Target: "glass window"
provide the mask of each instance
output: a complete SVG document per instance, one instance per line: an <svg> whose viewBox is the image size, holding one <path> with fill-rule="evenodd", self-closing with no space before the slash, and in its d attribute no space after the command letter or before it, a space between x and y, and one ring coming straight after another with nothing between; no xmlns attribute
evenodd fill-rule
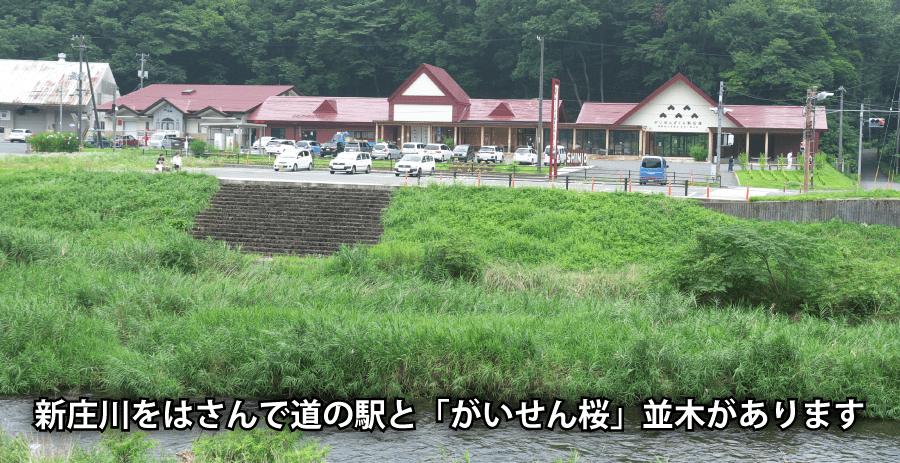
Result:
<svg viewBox="0 0 900 463"><path fill-rule="evenodd" d="M589 154L599 154L600 150L606 148L606 130L577 130L576 144L578 145Z"/></svg>
<svg viewBox="0 0 900 463"><path fill-rule="evenodd" d="M284 128L272 128L271 131L270 136L271 136L277 139L284 139L286 135L286 129Z"/></svg>

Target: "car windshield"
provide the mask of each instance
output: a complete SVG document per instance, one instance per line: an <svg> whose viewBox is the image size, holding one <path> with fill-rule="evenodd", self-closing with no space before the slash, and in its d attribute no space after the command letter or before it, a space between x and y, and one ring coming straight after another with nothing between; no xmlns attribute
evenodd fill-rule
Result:
<svg viewBox="0 0 900 463"><path fill-rule="evenodd" d="M412 143L406 143L408 144L404 144L403 147L405 149L415 149L417 148L416 144Z"/></svg>
<svg viewBox="0 0 900 463"><path fill-rule="evenodd" d="M304 141L299 142L295 143L295 146L305 147L309 146L309 143Z"/></svg>
<svg viewBox="0 0 900 463"><path fill-rule="evenodd" d="M355 160L357 155L358 154L354 153L343 152L336 157L335 160Z"/></svg>
<svg viewBox="0 0 900 463"><path fill-rule="evenodd" d="M463 153L468 151L469 145L459 145L454 148L454 152L463 152Z"/></svg>
<svg viewBox="0 0 900 463"><path fill-rule="evenodd" d="M530 150L527 148L519 148L518 150L517 148L516 154L530 154Z"/></svg>
<svg viewBox="0 0 900 463"><path fill-rule="evenodd" d="M422 160L422 156L416 155L404 155L400 161L401 162L405 161L408 162L421 162Z"/></svg>
<svg viewBox="0 0 900 463"><path fill-rule="evenodd" d="M387 145L383 144L376 144L374 148L374 149L379 150L383 150L388 148Z"/></svg>
<svg viewBox="0 0 900 463"><path fill-rule="evenodd" d="M277 158L296 158L299 152L295 152L287 151L277 156L279 157Z"/></svg>
<svg viewBox="0 0 900 463"><path fill-rule="evenodd" d="M484 146L478 151L482 152L486 152L495 151L495 147L493 146Z"/></svg>
<svg viewBox="0 0 900 463"><path fill-rule="evenodd" d="M662 165L661 160L658 158L645 158L642 163L642 167L647 168L653 169L660 168Z"/></svg>
<svg viewBox="0 0 900 463"><path fill-rule="evenodd" d="M428 150L439 150L441 149L440 145L436 144L428 144L430 145L426 145L425 149Z"/></svg>

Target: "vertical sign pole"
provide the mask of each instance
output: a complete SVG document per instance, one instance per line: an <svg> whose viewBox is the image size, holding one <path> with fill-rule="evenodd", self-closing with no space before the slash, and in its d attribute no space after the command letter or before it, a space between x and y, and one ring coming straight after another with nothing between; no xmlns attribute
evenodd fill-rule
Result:
<svg viewBox="0 0 900 463"><path fill-rule="evenodd" d="M558 138L558 126L559 118L558 114L559 106L559 96L560 80L554 78L552 81L552 101L551 124L551 143L550 174L551 178L556 178L558 173L558 157L559 153L557 152Z"/></svg>

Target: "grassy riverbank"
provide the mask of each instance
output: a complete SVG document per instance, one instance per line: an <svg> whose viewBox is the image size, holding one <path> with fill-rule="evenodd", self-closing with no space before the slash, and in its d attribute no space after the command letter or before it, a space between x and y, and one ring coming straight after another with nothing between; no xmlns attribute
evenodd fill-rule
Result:
<svg viewBox="0 0 900 463"><path fill-rule="evenodd" d="M785 188L793 190L799 189L803 186L804 176L804 170L751 170L735 172L741 186L780 189ZM816 170L813 185L813 190L847 190L856 188L854 181L839 172L830 165L826 164Z"/></svg>
<svg viewBox="0 0 900 463"><path fill-rule="evenodd" d="M852 319L837 310L852 310L835 302L832 311L780 309L677 290L672 265L702 231L741 224L755 230L756 225L660 196L458 187L401 190L385 217L386 234L382 244L322 260L279 257L266 262L188 237L184 231L218 186L214 178L199 175L48 171L0 172L0 370L0 395L76 391L147 397L384 397L429 398L446 395L512 400L533 396L574 399L599 395L630 405L651 396L694 397L701 401L722 397L858 399L868 401L867 415L900 420L900 328L893 299L884 299L877 308L857 309ZM783 224L790 232L825 239L846 272L869 269L851 282L878 286L880 278L896 276L898 230L830 222L822 225ZM859 291L865 297L881 297L879 290ZM868 249L867 255L847 255L856 247ZM458 267L463 278L447 277Z"/></svg>

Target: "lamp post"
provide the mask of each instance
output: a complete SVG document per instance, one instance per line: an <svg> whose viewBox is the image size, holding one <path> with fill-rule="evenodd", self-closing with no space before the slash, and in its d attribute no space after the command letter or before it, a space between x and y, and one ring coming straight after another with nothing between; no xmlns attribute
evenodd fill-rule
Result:
<svg viewBox="0 0 900 463"><path fill-rule="evenodd" d="M544 51L544 38L538 35L537 39L541 44L541 59L539 79L539 96L538 127L538 131L536 138L538 145L536 150L538 154L537 159L537 173L541 174L541 158L543 150L543 130L542 126L543 100L543 73Z"/></svg>

